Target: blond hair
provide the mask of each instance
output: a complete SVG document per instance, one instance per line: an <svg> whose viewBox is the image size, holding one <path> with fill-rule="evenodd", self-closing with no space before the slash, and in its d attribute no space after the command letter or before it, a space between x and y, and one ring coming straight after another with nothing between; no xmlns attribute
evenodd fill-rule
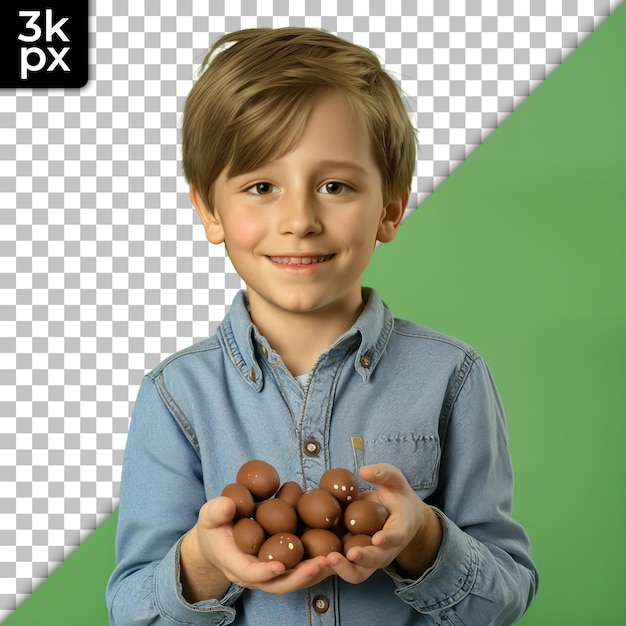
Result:
<svg viewBox="0 0 626 626"><path fill-rule="evenodd" d="M183 171L188 182L196 187L205 205L213 211L213 184L224 169L229 177L250 171L271 159L287 153L296 142L306 123L314 100L322 92L333 91L343 95L353 110L364 121L369 133L375 158L382 175L384 201L404 195L410 188L416 157L416 137L400 92L393 78L384 70L373 52L324 31L310 28L285 27L277 29L248 29L224 35L209 50L200 69L201 74L188 95L183 116L182 141Z"/></svg>

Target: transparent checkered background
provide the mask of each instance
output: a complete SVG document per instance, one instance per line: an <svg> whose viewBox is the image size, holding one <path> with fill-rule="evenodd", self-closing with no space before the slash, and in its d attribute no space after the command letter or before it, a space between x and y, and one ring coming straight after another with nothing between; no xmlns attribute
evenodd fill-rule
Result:
<svg viewBox="0 0 626 626"><path fill-rule="evenodd" d="M180 117L194 75L209 45L223 32L247 27L301 25L323 28L374 50L400 82L419 130L420 151L410 204L411 213L622 2L599 0L447 1L414 1L162 0L92 0L90 7L90 82L81 90L0 90L0 493L0 621L4 620L117 506L122 456L133 403L142 375L169 354L215 331L240 283L221 247L209 246L191 206L180 166Z"/></svg>

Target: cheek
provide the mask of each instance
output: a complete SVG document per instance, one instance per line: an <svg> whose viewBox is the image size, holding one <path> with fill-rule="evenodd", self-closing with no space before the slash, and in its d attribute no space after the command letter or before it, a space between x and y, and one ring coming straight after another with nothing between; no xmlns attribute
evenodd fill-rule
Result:
<svg viewBox="0 0 626 626"><path fill-rule="evenodd" d="M225 242L231 256L235 255L239 252L246 253L254 250L264 239L266 230L260 222L243 217L233 220L229 220L224 224Z"/></svg>
<svg viewBox="0 0 626 626"><path fill-rule="evenodd" d="M341 219L337 220L333 227L334 232L340 237L348 239L348 242L354 246L367 246L371 243L373 245L376 239L380 221L380 215L381 211L373 207L362 207L360 210L350 215L346 215Z"/></svg>

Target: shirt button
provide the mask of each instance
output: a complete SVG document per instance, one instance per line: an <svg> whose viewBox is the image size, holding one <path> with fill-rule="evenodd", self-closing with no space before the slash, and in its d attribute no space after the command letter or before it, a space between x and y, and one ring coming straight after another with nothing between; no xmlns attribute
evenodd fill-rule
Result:
<svg viewBox="0 0 626 626"><path fill-rule="evenodd" d="M312 604L314 611L318 613L325 613L329 608L329 601L327 597L319 595L313 599Z"/></svg>
<svg viewBox="0 0 626 626"><path fill-rule="evenodd" d="M318 455L321 448L320 443L313 439L308 439L310 440L305 441L303 447L304 453L308 456L312 457Z"/></svg>

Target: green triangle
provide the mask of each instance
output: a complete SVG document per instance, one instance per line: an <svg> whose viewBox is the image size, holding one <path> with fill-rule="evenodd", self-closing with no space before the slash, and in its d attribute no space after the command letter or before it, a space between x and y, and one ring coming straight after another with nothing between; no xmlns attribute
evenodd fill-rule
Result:
<svg viewBox="0 0 626 626"><path fill-rule="evenodd" d="M621 355L625 346L626 172L626 7L621 7L456 170L402 227L397 241L376 251L365 282L376 287L397 314L471 341L488 360L497 378L509 416L512 451L517 472L516 515L529 529L542 579L539 597L523 621L524 625L614 623L623 584L625 495L618 481L613 490L609 478L625 475L621 443L624 439L623 400L617 397L626 373ZM115 512L6 621L7 626L56 625L104 626L109 623L104 602L104 587L114 564ZM573 602L573 598L603 598L602 602Z"/></svg>
<svg viewBox="0 0 626 626"><path fill-rule="evenodd" d="M366 274L367 281L377 287L394 306L395 313L451 330L469 314L482 320L511 313L512 306L527 315L560 315L566 307L580 316L616 308L623 300L623 292L611 283L623 257L626 171L626 103L626 7L620 7L461 165L403 225L394 243L379 248ZM580 302L581 289L574 289L574 281L588 288L598 297ZM420 289L405 289L408 280L413 280ZM539 312L537 302L544 303ZM490 306L481 303L487 298Z"/></svg>
<svg viewBox="0 0 626 626"><path fill-rule="evenodd" d="M118 512L114 512L66 559L4 623L5 626L108 626L109 622L105 601L105 587L115 564L114 549L114 541Z"/></svg>

